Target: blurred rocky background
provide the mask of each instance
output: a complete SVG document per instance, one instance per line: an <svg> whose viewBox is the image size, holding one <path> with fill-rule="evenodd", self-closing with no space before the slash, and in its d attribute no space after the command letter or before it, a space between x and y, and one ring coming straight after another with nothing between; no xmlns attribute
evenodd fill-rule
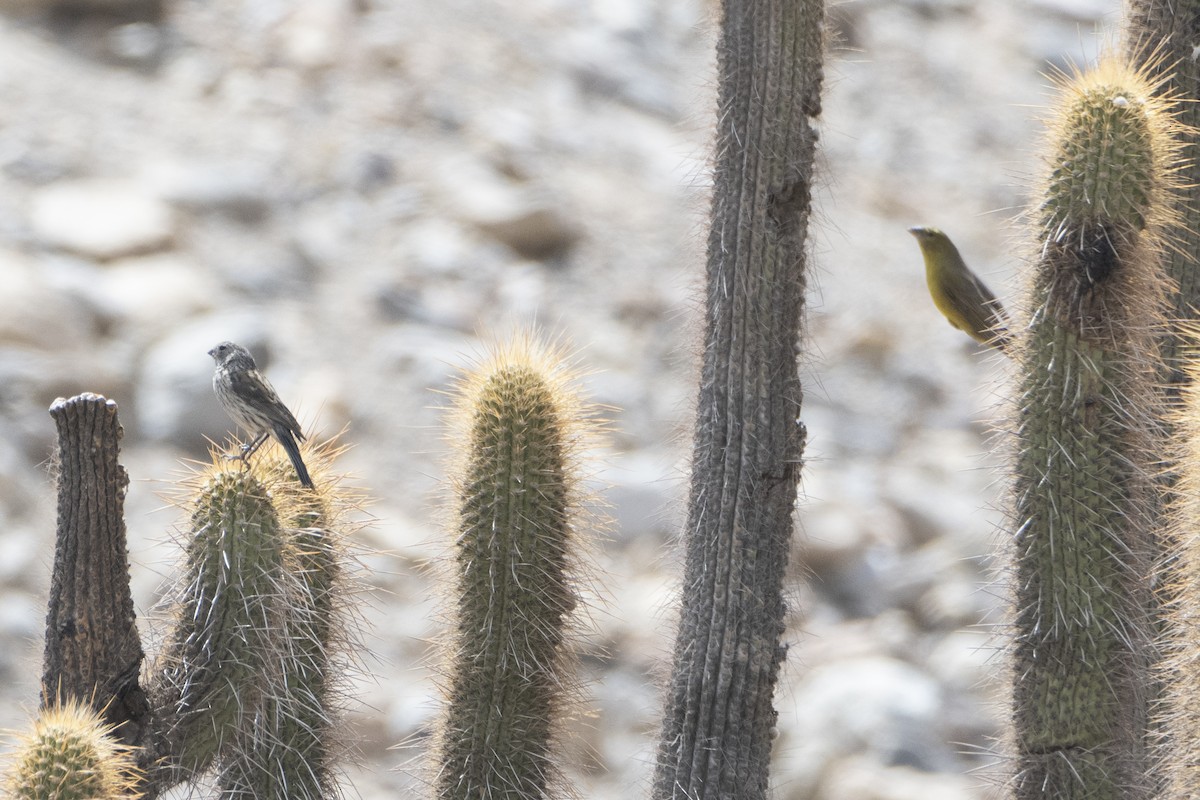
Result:
<svg viewBox="0 0 1200 800"><path fill-rule="evenodd" d="M678 569L675 545L684 493L704 242L716 3L697 0L79 0L0 0L0 727L20 727L35 705L54 524L49 403L88 389L119 402L131 487L127 510L136 599L143 614L154 605L176 553L169 536L181 513L161 499L173 477L231 427L211 393L209 347L225 338L248 345L305 426L354 445L342 462L375 500L364 531L368 665L350 723L363 755L348 776L366 800L416 788L436 698L430 643L441 631L436 590L420 565L447 552L438 517L439 389L494 336L534 323L578 348L592 399L614 406L612 447L598 454L593 478L615 520L596 549L598 598L579 646L585 691L567 746L568 772L586 798L626 798L647 792ZM1021 277L1021 241L1011 225L1037 172L1038 106L1048 102L1046 70L1091 60L1115 23L1116 1L852 0L831 9L828 66L804 375L809 442L795 544L788 662L778 691L777 798L944 799L982 797L989 749L1005 715L994 627L1004 604L994 574L1005 483L991 430L1003 426L1004 366L938 317L925 293L920 257L905 227L926 223L947 229L977 271L1011 304Z"/></svg>

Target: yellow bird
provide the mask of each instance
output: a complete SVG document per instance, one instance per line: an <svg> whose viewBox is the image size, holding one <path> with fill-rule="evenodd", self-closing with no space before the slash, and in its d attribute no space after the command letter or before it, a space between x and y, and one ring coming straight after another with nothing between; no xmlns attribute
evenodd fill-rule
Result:
<svg viewBox="0 0 1200 800"><path fill-rule="evenodd" d="M929 227L912 227L907 230L917 239L924 258L928 289L935 305L952 325L982 343L994 346L1002 350L1010 343L1010 336L1006 329L1006 316L1001 304L981 280L971 271L950 239L940 229Z"/></svg>

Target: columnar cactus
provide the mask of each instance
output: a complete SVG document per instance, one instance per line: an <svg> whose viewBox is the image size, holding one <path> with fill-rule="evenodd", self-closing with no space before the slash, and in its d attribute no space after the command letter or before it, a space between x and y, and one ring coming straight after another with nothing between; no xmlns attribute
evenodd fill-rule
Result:
<svg viewBox="0 0 1200 800"><path fill-rule="evenodd" d="M295 578L283 608L282 637L288 650L278 669L278 685L268 686L252 720L235 731L233 745L222 759L218 781L224 797L245 797L260 800L322 800L340 796L340 788L335 780L336 758L346 748L338 743L335 726L340 697L344 635L340 612L345 593L343 571L344 546L338 525L321 499L307 493L292 499L300 507L283 531L285 567Z"/></svg>
<svg viewBox="0 0 1200 800"><path fill-rule="evenodd" d="M1173 451L1175 483L1169 525L1166 593L1170 600L1167 607L1167 648L1162 671L1164 690L1160 731L1163 735L1164 798L1195 798L1200 792L1200 779L1196 767L1200 754L1200 678L1195 669L1200 646L1196 633L1200 624L1200 384L1200 360L1197 353L1200 331L1194 325L1187 328L1181 341L1193 343L1181 351L1186 374L1179 408L1173 417L1175 435Z"/></svg>
<svg viewBox="0 0 1200 800"><path fill-rule="evenodd" d="M278 666L290 648L284 636L284 599L293 594L285 561L285 541L279 517L267 489L253 472L235 469L215 475L201 490L192 512L183 590L176 619L164 656L164 701L174 713L172 735L179 763L188 774L204 769L230 741L235 730L251 724L261 697L280 681Z"/></svg>
<svg viewBox="0 0 1200 800"><path fill-rule="evenodd" d="M575 455L587 417L556 354L544 355L526 340L495 356L465 376L458 391L456 444L460 451L454 477L456 604L446 713L436 750L434 794L439 798L543 798L553 785L552 733L570 678L563 664L563 642L569 616L578 602L571 572L579 492Z"/></svg>
<svg viewBox="0 0 1200 800"><path fill-rule="evenodd" d="M1145 70L1159 82L1157 94L1178 99L1176 115L1183 127L1179 135L1188 157L1180 164L1180 183L1193 187L1200 184L1200 160L1195 156L1200 142L1200 64L1195 50L1200 34L1200 3L1195 0L1125 0L1126 21L1125 50L1131 60L1145 64ZM1170 247L1165 254L1165 272L1174 284L1168 308L1170 320L1196 320L1200 314L1200 205L1195 200L1194 191L1175 197L1174 212L1180 219ZM1174 401L1185 378L1183 348L1187 345L1176 326L1164 336L1162 378L1167 385L1169 398Z"/></svg>
<svg viewBox="0 0 1200 800"><path fill-rule="evenodd" d="M291 478L290 466L278 451L257 455L253 469L232 468L217 472L202 482L191 514L186 572L179 595L176 622L165 651L155 694L168 710L167 753L181 776L192 776L214 764L223 796L310 800L338 796L332 757L342 751L331 732L339 701L338 676L344 674L341 601L345 594L342 498L336 493L299 491ZM313 457L314 473L324 469L325 453Z"/></svg>
<svg viewBox="0 0 1200 800"><path fill-rule="evenodd" d="M1157 350L1166 286L1159 259L1177 155L1171 114L1144 75L1111 60L1089 73L1064 80L1050 147L1049 175L1034 217L1037 253L1016 355L1018 372L1015 515L1016 580L1015 710L1018 798L1115 798L1147 795L1150 767L1146 738L1156 612L1150 578L1160 547L1153 474L1159 459L1155 438L1161 404L1156 386Z"/></svg>
<svg viewBox="0 0 1200 800"><path fill-rule="evenodd" d="M35 721L32 731L19 739L7 777L4 795L15 800L116 800L133 797L137 779L133 749L116 738L110 725L89 705L75 700L44 707Z"/></svg>

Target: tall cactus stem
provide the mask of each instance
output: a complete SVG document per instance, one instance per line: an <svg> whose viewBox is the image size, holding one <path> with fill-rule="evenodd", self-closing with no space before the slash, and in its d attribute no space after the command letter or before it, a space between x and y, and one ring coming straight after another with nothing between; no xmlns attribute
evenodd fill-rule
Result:
<svg viewBox="0 0 1200 800"><path fill-rule="evenodd" d="M1167 541L1168 553L1164 590L1166 601L1166 649L1160 673L1165 697L1160 705L1159 727L1164 799L1200 797L1200 773L1196 770L1200 759L1200 681L1196 666L1200 645L1196 632L1200 629L1200 384L1200 324L1192 322L1182 326L1179 335L1180 364L1185 373L1180 400L1171 417L1174 432L1170 452L1175 482L1172 488Z"/></svg>
<svg viewBox="0 0 1200 800"><path fill-rule="evenodd" d="M219 781L224 798L252 797L261 800L324 800L341 796L335 773L336 757L346 749L338 744L337 727L345 633L342 603L347 591L344 572L345 548L341 526L324 502L309 495L294 497L299 506L284 531L286 568L298 578L283 610L284 637L289 649L282 663L280 684L264 693L260 707L248 726L237 731L233 746L222 759ZM285 473L291 464L279 463Z"/></svg>
<svg viewBox="0 0 1200 800"><path fill-rule="evenodd" d="M1014 715L1017 759L1016 798L1132 798L1148 796L1152 781L1146 735L1150 694L1145 677L1154 660L1155 602L1149 576L1159 554L1158 511L1152 476L1161 399L1156 387L1157 351L1166 287L1161 261L1178 153L1173 116L1145 73L1108 59L1091 72L1063 78L1050 144L1049 170L1040 204L1032 214L1038 248L1017 349L1016 474L1014 483L1016 600Z"/></svg>
<svg viewBox="0 0 1200 800"><path fill-rule="evenodd" d="M449 669L446 713L435 755L435 795L439 798L543 798L556 787L552 738L571 678L564 665L563 645L569 618L578 601L572 568L580 497L576 460L588 417L572 387L573 378L556 353L547 352L525 337L466 374L458 390L454 439L460 449L453 482L456 615Z"/></svg>
<svg viewBox="0 0 1200 800"><path fill-rule="evenodd" d="M288 592L290 577L285 565L285 541L280 520L267 487L252 472L235 469L214 474L201 489L191 513L185 570L175 625L165 650L161 697L170 714L171 730L166 734L175 762L188 774L203 770L229 742L235 731L248 724L264 691L277 684L279 664L288 647L283 635L282 599Z"/></svg>
<svg viewBox="0 0 1200 800"><path fill-rule="evenodd" d="M1157 92L1169 100L1177 98L1175 114L1182 125L1179 136L1188 157L1180 164L1179 182L1188 187L1200 186L1200 163L1196 149L1200 141L1200 62L1195 48L1200 41L1200 0L1125 0L1125 51L1132 60L1145 65L1144 69L1159 82ZM1179 194L1173 200L1178 223L1172 236L1172 246L1165 254L1165 272L1172 282L1172 291L1168 304L1168 316L1172 321L1197 320L1200 313L1200 208L1193 191ZM1162 380L1167 385L1168 400L1176 401L1181 384L1186 380L1182 349L1189 344L1177 325L1167 332L1162 345Z"/></svg>

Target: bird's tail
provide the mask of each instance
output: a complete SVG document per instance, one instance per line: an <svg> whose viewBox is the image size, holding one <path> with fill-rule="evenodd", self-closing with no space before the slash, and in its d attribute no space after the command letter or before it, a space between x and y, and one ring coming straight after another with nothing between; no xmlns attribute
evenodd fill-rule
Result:
<svg viewBox="0 0 1200 800"><path fill-rule="evenodd" d="M300 482L306 488L315 488L307 469L301 457L298 445L293 432L282 425L275 425L273 431L276 438L284 448L296 472Z"/></svg>

